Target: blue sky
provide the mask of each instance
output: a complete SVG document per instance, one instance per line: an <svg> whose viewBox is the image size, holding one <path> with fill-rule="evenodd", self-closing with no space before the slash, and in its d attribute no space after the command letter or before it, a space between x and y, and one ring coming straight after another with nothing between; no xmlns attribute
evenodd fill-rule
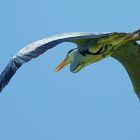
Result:
<svg viewBox="0 0 140 140"><path fill-rule="evenodd" d="M65 56L67 51L75 47L75 45L68 43L64 43L49 51L40 57L24 65L16 74L0 96L0 139L3 140L40 140L38 139L45 140L47 139L52 140L103 140L125 140L139 139L139 135L140 125L139 121L140 115L140 104L138 99L134 93L132 85L126 72L122 65L111 57L87 67L78 73L74 74L69 71L69 67L67 67L58 73L54 73L54 69L57 65ZM0 15L1 19L0 26L1 45L0 49L1 53L0 66L1 71L16 52L26 45L39 39L52 35L65 32L108 32L112 31L123 32L130 32L136 29L140 28L139 11L140 0L119 0L115 1L111 0L72 0L68 1L64 0L23 0L25 1L14 0L10 1L6 0L1 0L0 9Z"/></svg>

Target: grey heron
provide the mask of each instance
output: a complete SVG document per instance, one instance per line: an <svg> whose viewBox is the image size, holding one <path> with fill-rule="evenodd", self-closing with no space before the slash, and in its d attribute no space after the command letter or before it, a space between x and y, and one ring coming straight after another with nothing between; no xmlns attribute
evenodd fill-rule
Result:
<svg viewBox="0 0 140 140"><path fill-rule="evenodd" d="M6 67L5 67L0 76L0 92L2 91L4 87L8 84L10 80L19 68L25 63L39 56L48 50L63 42L68 42L75 43L78 47L73 49L68 52L65 59L60 64L56 69L56 71L58 71L68 64L70 64L70 70L75 73L79 71L89 64L99 61L105 58L110 56L118 60L125 68L128 73L133 85L135 92L139 98L140 100L140 44L136 41L140 40L140 29L133 32L128 33L122 32L97 33L89 33L79 32L69 33L59 34L54 36L48 37L38 41L32 43L26 46L22 49L11 59Z"/></svg>

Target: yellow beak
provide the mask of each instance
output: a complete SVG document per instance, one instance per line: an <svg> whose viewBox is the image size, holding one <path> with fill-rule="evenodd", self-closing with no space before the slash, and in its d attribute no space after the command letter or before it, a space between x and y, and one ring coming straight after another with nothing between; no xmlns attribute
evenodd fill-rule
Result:
<svg viewBox="0 0 140 140"><path fill-rule="evenodd" d="M67 57L56 67L55 72L58 72L59 71L68 64L71 62L69 61L68 57Z"/></svg>

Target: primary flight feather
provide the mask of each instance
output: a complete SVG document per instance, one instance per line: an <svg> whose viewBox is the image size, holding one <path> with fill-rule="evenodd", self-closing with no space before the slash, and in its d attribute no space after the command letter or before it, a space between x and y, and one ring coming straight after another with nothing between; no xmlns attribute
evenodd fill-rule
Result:
<svg viewBox="0 0 140 140"><path fill-rule="evenodd" d="M111 56L121 62L127 71L134 87L134 89L138 97L140 98L140 46L136 41L140 40L140 30L130 33L119 33L115 32L107 33L101 33L97 34L91 33L84 33L80 32L74 33L67 33L61 34L43 39L30 44L26 46L22 49L10 60L8 64L2 72L0 76L0 92L2 91L4 87L8 84L10 80L19 68L25 63L39 56L48 50L63 42L69 42L77 44L77 48L73 49L68 52L66 57L62 63L56 68L56 71L58 71L68 64L70 64L70 70L73 72L77 72L79 71L86 66L90 64L101 60L109 56Z"/></svg>

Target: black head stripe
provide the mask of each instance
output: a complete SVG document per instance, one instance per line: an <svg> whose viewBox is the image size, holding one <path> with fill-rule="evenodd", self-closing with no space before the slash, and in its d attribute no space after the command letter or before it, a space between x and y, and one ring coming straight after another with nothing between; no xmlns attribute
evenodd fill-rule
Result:
<svg viewBox="0 0 140 140"><path fill-rule="evenodd" d="M77 49L78 48L74 48L75 49L71 49L69 52L68 50L68 53L72 52L72 51Z"/></svg>

